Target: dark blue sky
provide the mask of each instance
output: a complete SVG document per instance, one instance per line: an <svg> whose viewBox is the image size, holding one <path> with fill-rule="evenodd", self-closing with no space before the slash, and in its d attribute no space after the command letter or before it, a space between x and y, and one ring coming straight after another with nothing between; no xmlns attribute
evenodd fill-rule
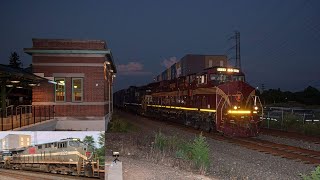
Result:
<svg viewBox="0 0 320 180"><path fill-rule="evenodd" d="M320 44L320 0L270 0L266 1L248 0L229 0L225 1L203 0L197 1L193 0L131 1L82 1L78 0L58 1L22 1L12 0L0 3L0 63L7 64L10 51L17 51L25 65L31 64L31 57L23 53L23 48L32 46L31 38L63 38L86 39L105 39L113 53L116 63L120 68L115 85L115 90L132 85L140 85L151 81L153 77L165 69L163 62L174 59L179 59L186 54L190 53L201 54L224 54L233 44L228 39L237 29L241 34L241 50L242 66L247 76L247 80L254 86L264 83L267 88L279 88L286 90L298 91L310 85L320 88ZM231 52L229 57L235 56Z"/></svg>

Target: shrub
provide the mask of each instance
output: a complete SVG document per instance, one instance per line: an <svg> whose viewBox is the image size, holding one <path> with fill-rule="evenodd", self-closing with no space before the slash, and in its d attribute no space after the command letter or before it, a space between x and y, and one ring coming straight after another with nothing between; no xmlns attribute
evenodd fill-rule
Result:
<svg viewBox="0 0 320 180"><path fill-rule="evenodd" d="M196 168L201 169L207 169L209 165L209 146L204 136L202 136L202 132L198 137L195 138L193 143L192 144L191 148L192 160L196 167Z"/></svg>
<svg viewBox="0 0 320 180"><path fill-rule="evenodd" d="M304 124L303 129L303 133L307 135L318 136L320 136L320 126L319 124L315 124L309 123L308 124Z"/></svg>
<svg viewBox="0 0 320 180"><path fill-rule="evenodd" d="M108 127L108 131L113 132L127 132L134 129L132 125L133 124L131 124L124 120L116 116L114 116L111 121Z"/></svg>
<svg viewBox="0 0 320 180"><path fill-rule="evenodd" d="M176 158L180 158L192 162L196 168L202 171L204 171L208 168L209 164L209 146L204 136L203 137L201 133L199 136L196 136L193 142L186 141L176 136L170 137L168 137L164 135L160 132L159 132L155 134L155 138L154 147L162 152L169 152L169 155L173 153Z"/></svg>
<svg viewBox="0 0 320 180"><path fill-rule="evenodd" d="M290 129L295 129L299 127L301 127L302 123L303 125L302 121L303 121L302 117L297 115L286 113L284 116L284 124L285 128Z"/></svg>
<svg viewBox="0 0 320 180"><path fill-rule="evenodd" d="M167 137L164 136L161 132L160 130L159 132L155 134L155 139L154 146L158 149L162 151L164 151L165 150L165 146L169 143L166 142L168 141Z"/></svg>
<svg viewBox="0 0 320 180"><path fill-rule="evenodd" d="M320 178L320 166L319 166L313 171L312 171L310 175L304 175L300 174L303 179L306 180L319 180Z"/></svg>
<svg viewBox="0 0 320 180"><path fill-rule="evenodd" d="M175 154L175 155L177 158L181 158L185 160L191 160L192 158L191 150L192 146L193 145L189 142L184 142L186 143L183 143L179 145Z"/></svg>

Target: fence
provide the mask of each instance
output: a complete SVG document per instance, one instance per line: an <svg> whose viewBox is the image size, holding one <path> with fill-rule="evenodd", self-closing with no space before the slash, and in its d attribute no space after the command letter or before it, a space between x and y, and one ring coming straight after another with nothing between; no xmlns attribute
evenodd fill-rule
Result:
<svg viewBox="0 0 320 180"><path fill-rule="evenodd" d="M0 125L1 131L3 131L12 130L16 128L20 128L29 125L34 124L48 120L53 119L54 117L54 106L42 106L22 105L16 106L18 107L9 106L4 110L0 109L0 114L1 116L0 121Z"/></svg>
<svg viewBox="0 0 320 180"><path fill-rule="evenodd" d="M287 111L284 109L280 110L265 111L264 114L262 124L264 128L276 129L283 130L288 130L288 128L296 128L305 124L312 123L319 123L320 125L320 118L315 115L315 114L308 112L301 112Z"/></svg>

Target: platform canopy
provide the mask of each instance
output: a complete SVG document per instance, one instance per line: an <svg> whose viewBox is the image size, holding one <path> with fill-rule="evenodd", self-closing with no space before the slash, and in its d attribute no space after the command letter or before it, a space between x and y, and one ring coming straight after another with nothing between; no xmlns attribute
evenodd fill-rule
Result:
<svg viewBox="0 0 320 180"><path fill-rule="evenodd" d="M5 85L7 87L26 88L38 85L40 82L44 82L44 81L48 82L48 79L41 77L35 75L24 70L23 69L13 68L7 65L4 65L0 64L0 76L1 86Z"/></svg>
<svg viewBox="0 0 320 180"><path fill-rule="evenodd" d="M17 88L23 89L32 88L33 86L37 86L41 83L43 82L48 83L48 79L41 77L35 75L22 69L14 68L11 67L7 65L0 64L0 82L1 88L0 95L1 105L0 109L4 109L6 106L5 100L12 89ZM3 110L2 113L4 112Z"/></svg>

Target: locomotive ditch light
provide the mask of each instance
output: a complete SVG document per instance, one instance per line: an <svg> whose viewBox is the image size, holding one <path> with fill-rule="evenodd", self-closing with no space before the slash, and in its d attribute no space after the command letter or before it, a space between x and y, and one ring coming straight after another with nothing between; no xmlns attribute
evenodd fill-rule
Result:
<svg viewBox="0 0 320 180"><path fill-rule="evenodd" d="M258 107L256 106L253 108L256 110L258 110Z"/></svg>
<svg viewBox="0 0 320 180"><path fill-rule="evenodd" d="M234 106L235 111L237 108L237 106Z"/></svg>

